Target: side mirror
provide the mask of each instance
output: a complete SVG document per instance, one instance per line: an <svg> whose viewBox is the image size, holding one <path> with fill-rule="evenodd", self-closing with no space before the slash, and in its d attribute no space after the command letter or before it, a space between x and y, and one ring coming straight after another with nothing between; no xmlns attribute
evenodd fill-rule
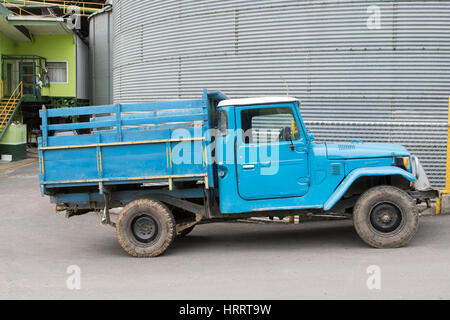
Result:
<svg viewBox="0 0 450 320"><path fill-rule="evenodd" d="M289 127L285 127L281 129L280 134L280 140L287 141L292 141L292 135L291 128Z"/></svg>
<svg viewBox="0 0 450 320"><path fill-rule="evenodd" d="M314 134L310 134L309 137L310 142L314 141L315 137Z"/></svg>

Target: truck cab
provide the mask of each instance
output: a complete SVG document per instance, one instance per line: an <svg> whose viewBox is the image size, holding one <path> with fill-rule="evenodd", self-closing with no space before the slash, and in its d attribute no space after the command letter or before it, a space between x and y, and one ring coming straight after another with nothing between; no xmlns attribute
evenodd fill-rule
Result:
<svg viewBox="0 0 450 320"><path fill-rule="evenodd" d="M300 113L301 103L296 98L282 97L265 97L262 98L236 99L221 101L218 106L218 128L220 132L217 142L217 167L219 179L220 209L222 213L252 212L259 211L295 209L320 209L327 211L333 208L339 201L364 190L362 185L374 187L378 184L389 184L407 189L417 178L413 171L413 160L416 167L420 165L403 146L395 144L367 143L352 141L336 143L315 142L313 135L308 133ZM421 190L432 190L423 172Z"/></svg>
<svg viewBox="0 0 450 320"><path fill-rule="evenodd" d="M199 224L257 217L316 216L342 216L353 219L355 228L363 241L376 248L397 247L403 246L411 240L418 228L418 204L437 197L439 193L432 188L418 159L399 144L367 143L359 141L335 142L316 142L313 135L308 132L301 115L301 101L292 97L269 97L238 99L229 99L219 91L209 92L205 90L201 100L171 101L41 111L43 122L43 136L39 141L41 192L50 196L58 211L66 211L69 217L103 209L103 222L115 227L121 246L130 254L137 257L151 257L160 255L169 247L175 236L185 236ZM49 125L48 117L93 115L88 123ZM69 136L50 135L51 131L81 129L93 129L88 134ZM117 220L112 221L108 210L118 207L122 209ZM104 114L99 119L94 114Z"/></svg>

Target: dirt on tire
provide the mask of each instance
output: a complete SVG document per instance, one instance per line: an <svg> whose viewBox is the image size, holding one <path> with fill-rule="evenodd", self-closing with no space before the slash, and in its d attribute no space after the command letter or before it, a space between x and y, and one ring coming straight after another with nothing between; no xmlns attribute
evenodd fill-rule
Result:
<svg viewBox="0 0 450 320"><path fill-rule="evenodd" d="M165 252L174 240L176 233L176 225L175 220L171 212L166 205L158 201L149 199L139 199L131 202L124 207L119 216L116 222L116 232L119 243L126 252L135 257L144 258L158 256ZM157 233L154 240L147 243L139 241L133 234L131 227L132 221L138 216L147 215L156 221L157 225Z"/></svg>
<svg viewBox="0 0 450 320"><path fill-rule="evenodd" d="M419 222L419 218L417 206L411 196L403 190L393 186L384 185L371 188L361 195L356 204L353 211L353 216L354 226L361 239L369 245L376 248L395 248L404 246L412 239L418 230ZM378 205L384 203L388 203L398 208L401 213L401 222L399 226L391 232L382 232L373 227L370 216L373 209Z"/></svg>

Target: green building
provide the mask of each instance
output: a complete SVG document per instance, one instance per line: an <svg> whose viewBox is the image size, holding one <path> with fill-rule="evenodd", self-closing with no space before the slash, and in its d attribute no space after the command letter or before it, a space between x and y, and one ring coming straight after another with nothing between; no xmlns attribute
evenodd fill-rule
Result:
<svg viewBox="0 0 450 320"><path fill-rule="evenodd" d="M1 84L0 99L0 143L11 123L18 122L27 126L27 142L33 142L34 137L39 134L40 123L39 112L43 105L50 108L85 105L89 103L88 60L89 56L87 42L80 37L79 29L70 26L65 18L54 15L37 15L23 9L19 14L7 6L0 4L0 78Z"/></svg>

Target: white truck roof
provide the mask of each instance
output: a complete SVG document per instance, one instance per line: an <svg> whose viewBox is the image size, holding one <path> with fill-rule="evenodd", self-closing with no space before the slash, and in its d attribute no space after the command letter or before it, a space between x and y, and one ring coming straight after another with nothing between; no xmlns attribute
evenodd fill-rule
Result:
<svg viewBox="0 0 450 320"><path fill-rule="evenodd" d="M253 105L262 104L277 103L294 102L299 101L297 98L285 96L274 96L270 97L263 97L247 98L235 99L223 100L219 103L218 107L228 106L232 106Z"/></svg>

